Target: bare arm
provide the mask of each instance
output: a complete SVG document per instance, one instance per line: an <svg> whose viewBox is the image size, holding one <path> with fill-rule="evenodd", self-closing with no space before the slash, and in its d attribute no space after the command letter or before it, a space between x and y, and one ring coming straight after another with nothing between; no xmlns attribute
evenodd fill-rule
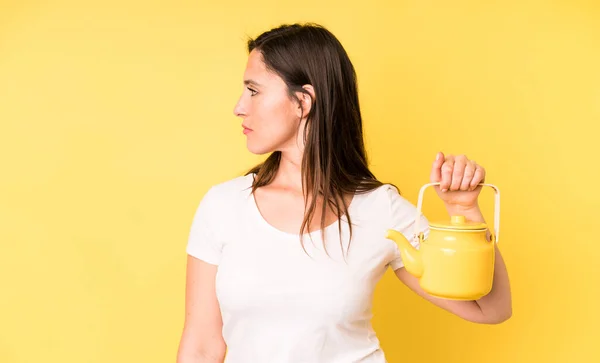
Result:
<svg viewBox="0 0 600 363"><path fill-rule="evenodd" d="M187 260L186 285L185 312L185 321L177 356L177 363L223 363L226 350L226 346L222 336L222 318L215 291L215 281L217 266L209 264L203 261L188 255Z"/></svg>
<svg viewBox="0 0 600 363"><path fill-rule="evenodd" d="M510 285L506 266L497 245L495 248L496 253L494 271L493 284L491 292L487 295L475 301L456 301L437 298L428 294L421 288L417 279L405 270L405 268L401 268L395 271L398 278L413 291L427 300L440 307L466 320L477 323L492 324L497 324L505 321L511 317L512 313L512 307ZM483 222L484 220L479 208L468 210L462 210L459 212L448 211L452 214L457 214L464 215L469 220Z"/></svg>

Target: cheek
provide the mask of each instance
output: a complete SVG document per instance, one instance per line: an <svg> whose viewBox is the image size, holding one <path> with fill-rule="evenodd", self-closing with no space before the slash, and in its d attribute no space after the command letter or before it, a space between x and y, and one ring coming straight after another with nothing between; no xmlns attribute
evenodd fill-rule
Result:
<svg viewBox="0 0 600 363"><path fill-rule="evenodd" d="M260 130L273 136L285 134L295 133L297 130L298 121L293 108L292 103L289 99L265 99L256 109L260 118Z"/></svg>
<svg viewBox="0 0 600 363"><path fill-rule="evenodd" d="M250 134L247 140L247 145L252 152L258 154L262 154L279 150L287 145L291 142L295 142L298 130L298 123L297 118L288 104L281 102L278 103L272 102L268 104L263 103L254 110L252 123L254 132Z"/></svg>

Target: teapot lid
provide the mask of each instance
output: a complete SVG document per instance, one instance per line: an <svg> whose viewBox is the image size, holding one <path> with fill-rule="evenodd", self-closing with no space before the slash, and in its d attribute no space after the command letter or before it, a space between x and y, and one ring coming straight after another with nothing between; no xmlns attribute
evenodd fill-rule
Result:
<svg viewBox="0 0 600 363"><path fill-rule="evenodd" d="M483 230L487 229L487 224L479 222L467 222L465 216L458 215L454 215L450 217L450 222L429 222L430 226L437 229L465 230Z"/></svg>

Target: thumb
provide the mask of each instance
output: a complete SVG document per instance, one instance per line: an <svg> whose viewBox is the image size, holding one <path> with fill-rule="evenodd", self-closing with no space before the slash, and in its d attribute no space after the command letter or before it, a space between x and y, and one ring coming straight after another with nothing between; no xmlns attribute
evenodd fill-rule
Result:
<svg viewBox="0 0 600 363"><path fill-rule="evenodd" d="M445 160L445 156L442 152L438 152L435 160L433 163L431 171L430 180L432 182L440 182L442 177L441 173L441 169L443 164Z"/></svg>

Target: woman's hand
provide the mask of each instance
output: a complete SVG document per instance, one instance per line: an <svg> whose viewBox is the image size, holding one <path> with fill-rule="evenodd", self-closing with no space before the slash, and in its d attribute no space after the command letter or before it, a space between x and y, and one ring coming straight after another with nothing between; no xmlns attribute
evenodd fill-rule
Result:
<svg viewBox="0 0 600 363"><path fill-rule="evenodd" d="M482 187L478 185L485 182L485 169L481 166L470 160L464 155L455 156L451 155L446 156L440 151L432 165L431 176L431 182L440 182L440 185L434 187L439 196L449 209L456 209L454 208L466 209L477 208L478 204L478 198Z"/></svg>

